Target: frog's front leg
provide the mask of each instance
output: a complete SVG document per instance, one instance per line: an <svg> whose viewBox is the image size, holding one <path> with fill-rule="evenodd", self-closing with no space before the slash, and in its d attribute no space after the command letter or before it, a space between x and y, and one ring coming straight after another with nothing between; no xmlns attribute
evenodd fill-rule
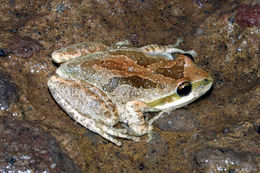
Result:
<svg viewBox="0 0 260 173"><path fill-rule="evenodd" d="M138 101L131 101L126 104L125 109L124 115L121 116L122 121L127 123L129 127L129 134L132 134L136 136L141 136L148 133L152 132L153 128L153 126L146 121L145 120L143 113L144 110L148 108L148 107L144 102Z"/></svg>
<svg viewBox="0 0 260 173"><path fill-rule="evenodd" d="M152 140L153 136L153 128L152 124L162 116L166 111L160 111L157 109L152 108L148 106L143 102L139 101L131 101L126 104L126 110L123 116L121 116L121 120L123 118L122 122L127 122L129 127L127 127L129 132L127 133L137 136L141 136L145 134L149 135L148 136L147 142L149 142ZM159 113L149 120L145 118L144 119L143 111L152 112L157 112ZM128 121L123 121L126 120Z"/></svg>
<svg viewBox="0 0 260 173"><path fill-rule="evenodd" d="M128 135L126 129L117 129L112 127L118 123L119 119L115 106L109 98L100 90L87 82L76 79L70 78L69 79L61 77L57 75L53 75L48 81L48 85L52 95L56 101L64 110L68 115L83 126L96 133L97 133L106 139L114 143L120 147L121 143L112 136L129 139L136 141L140 141L138 137Z"/></svg>

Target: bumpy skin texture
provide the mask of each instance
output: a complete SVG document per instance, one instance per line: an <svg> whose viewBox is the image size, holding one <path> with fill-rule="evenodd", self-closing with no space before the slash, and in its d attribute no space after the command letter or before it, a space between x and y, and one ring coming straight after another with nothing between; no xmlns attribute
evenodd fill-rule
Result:
<svg viewBox="0 0 260 173"><path fill-rule="evenodd" d="M67 113L71 117L85 127L107 139L119 146L122 144L113 137L124 138L139 141L139 137L147 133L151 138L152 128L152 123L162 115L162 112L167 112L176 108L186 105L197 98L208 90L211 85L212 80L209 74L195 65L192 60L183 55L178 56L175 60L168 60L173 58L171 53L183 53L192 54L193 51L186 52L171 46L164 46L150 45L140 48L111 48L99 43L81 43L55 51L52 55L54 61L59 63L66 62L57 69L56 74L49 79L48 84L50 90L54 98L57 102ZM179 85L187 81L192 84L204 81L198 89L193 87L194 92L183 99L176 95L176 90ZM148 121L143 116L143 111L158 111L162 111L158 115ZM158 101L164 104L162 106L148 106L150 102ZM119 122L124 123L124 129L118 129L113 127ZM161 105L157 103L153 105Z"/></svg>

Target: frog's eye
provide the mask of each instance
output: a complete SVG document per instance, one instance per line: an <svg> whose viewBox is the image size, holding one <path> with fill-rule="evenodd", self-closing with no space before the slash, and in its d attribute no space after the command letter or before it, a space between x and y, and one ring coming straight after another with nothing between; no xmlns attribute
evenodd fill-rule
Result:
<svg viewBox="0 0 260 173"><path fill-rule="evenodd" d="M181 83L178 87L177 90L177 94L182 97L185 96L189 95L190 91L191 93L192 87L191 83L186 81L186 82Z"/></svg>
<svg viewBox="0 0 260 173"><path fill-rule="evenodd" d="M194 62L194 58L191 54L187 53L184 53L186 54L182 54L184 55L190 59Z"/></svg>

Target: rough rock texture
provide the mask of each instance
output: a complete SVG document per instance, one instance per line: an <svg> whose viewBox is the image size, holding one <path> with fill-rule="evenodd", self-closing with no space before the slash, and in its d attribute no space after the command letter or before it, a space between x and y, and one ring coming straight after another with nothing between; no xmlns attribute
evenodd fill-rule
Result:
<svg viewBox="0 0 260 173"><path fill-rule="evenodd" d="M256 165L257 164L252 162L252 153L237 153L231 150L224 150L211 148L207 148L197 152L195 158L196 162L199 166L201 168L201 172L208 172L206 173L215 172L242 172L240 173L257 172Z"/></svg>
<svg viewBox="0 0 260 173"><path fill-rule="evenodd" d="M67 155L62 152L62 150L57 143L54 138L47 133L42 130L34 124L23 121L12 120L5 117L0 117L0 172L80 172L80 170Z"/></svg>
<svg viewBox="0 0 260 173"><path fill-rule="evenodd" d="M180 109L173 112L168 115L166 115L162 118L158 120L155 123L158 127L159 128L164 131L179 132L191 131L192 130L197 126L196 119L191 112L188 111L184 109Z"/></svg>
<svg viewBox="0 0 260 173"><path fill-rule="evenodd" d="M0 69L0 108L1 110L5 110L5 109L9 108L10 104L11 104L17 101L19 96L18 94L18 90L17 86L13 83L12 78L8 75L4 74Z"/></svg>
<svg viewBox="0 0 260 173"><path fill-rule="evenodd" d="M255 0L226 1L212 0L134 0L130 1L122 0L59 0L25 1L1 0L0 5L0 68L5 79L0 91L6 88L7 94L1 95L4 101L7 106L5 110L0 110L0 116L7 116L9 121L2 121L1 135L9 132L5 129L15 123L18 129L17 120L22 124L29 123L33 128L35 123L40 126L42 139L49 138L44 144L49 147L51 141L55 144L57 151L61 150L80 167L82 172L132 172L136 171L149 172L203 172L207 171L220 172L260 172L260 140L259 136L260 116L260 68L259 1ZM199 56L194 60L198 65L212 74L214 81L214 88L209 94L175 113L166 116L154 125L155 137L151 143L146 143L146 135L137 143L123 139L123 147L117 147L99 136L89 132L69 118L54 101L47 88L47 81L57 68L57 64L52 63L50 55L55 50L68 45L85 41L99 41L111 44L127 40L135 46L141 46L149 44L174 44L179 37L185 41L179 47L186 50L195 49ZM19 164L12 156L6 158L3 170ZM16 150L16 155L21 156L25 151L18 147L19 143L11 142L11 138L4 137L0 139L9 141ZM23 133L19 140L30 138L31 133ZM55 157L50 154L46 156L54 163ZM42 166L48 167L49 162L43 162ZM41 143L31 143L40 148ZM247 153L245 157L251 160L243 159L243 153ZM29 170L34 170L35 166L30 166ZM1 160L4 152L1 147ZM68 163L62 159L58 162ZM220 162L229 159L227 163ZM206 163L207 158L211 163ZM14 86L18 89L10 89Z"/></svg>

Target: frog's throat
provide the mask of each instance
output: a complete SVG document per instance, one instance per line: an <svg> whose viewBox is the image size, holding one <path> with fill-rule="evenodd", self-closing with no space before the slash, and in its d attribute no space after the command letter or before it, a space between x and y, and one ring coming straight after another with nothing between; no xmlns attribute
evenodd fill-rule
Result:
<svg viewBox="0 0 260 173"><path fill-rule="evenodd" d="M197 99L201 96L205 94L211 87L213 83L213 80L211 79L207 79L209 80L201 80L193 83L192 86L192 90L190 94L182 97L177 94L177 92L174 93L168 96L155 100L151 102L145 103L150 107L152 107L157 109L160 110L170 109L171 110L179 108L187 105Z"/></svg>

